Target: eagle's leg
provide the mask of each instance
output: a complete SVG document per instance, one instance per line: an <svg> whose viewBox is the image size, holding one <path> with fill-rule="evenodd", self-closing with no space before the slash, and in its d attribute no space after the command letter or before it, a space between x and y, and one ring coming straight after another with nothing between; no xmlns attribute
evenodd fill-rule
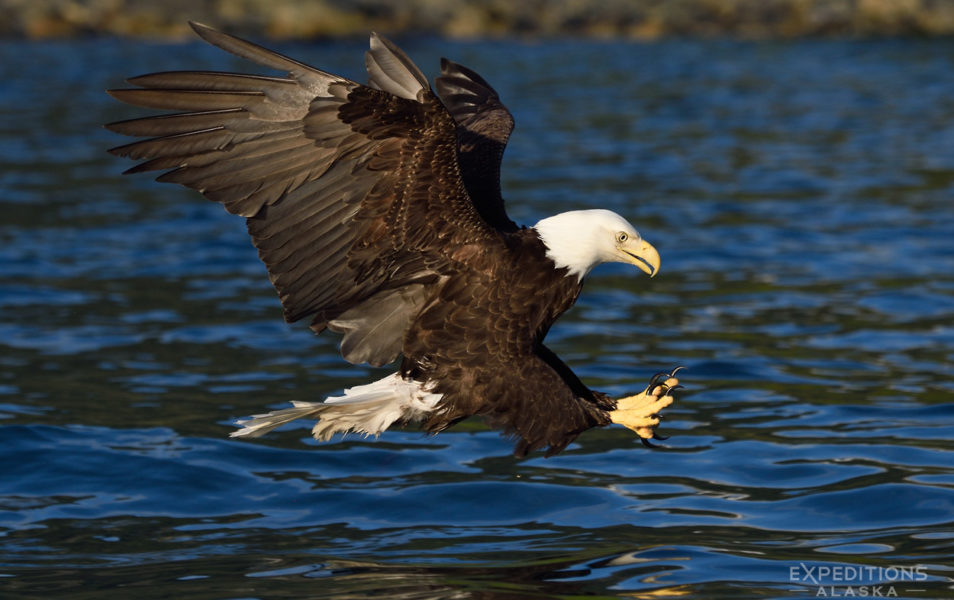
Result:
<svg viewBox="0 0 954 600"><path fill-rule="evenodd" d="M670 395L671 391L679 386L679 380L673 376L679 369L678 368L668 373L661 373L654 376L645 390L640 394L618 399L616 409L609 413L612 422L620 424L634 431L644 441L655 437L655 428L660 422L659 412L673 402L674 398Z"/></svg>

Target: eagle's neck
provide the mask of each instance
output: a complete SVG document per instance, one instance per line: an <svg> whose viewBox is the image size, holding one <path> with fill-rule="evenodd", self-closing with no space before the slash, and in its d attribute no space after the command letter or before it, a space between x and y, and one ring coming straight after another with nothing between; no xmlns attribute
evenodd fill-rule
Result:
<svg viewBox="0 0 954 600"><path fill-rule="evenodd" d="M556 269L567 268L566 276L582 280L596 266L603 261L601 249L594 239L589 211L570 211L540 220L533 228L546 247L546 255L555 265Z"/></svg>

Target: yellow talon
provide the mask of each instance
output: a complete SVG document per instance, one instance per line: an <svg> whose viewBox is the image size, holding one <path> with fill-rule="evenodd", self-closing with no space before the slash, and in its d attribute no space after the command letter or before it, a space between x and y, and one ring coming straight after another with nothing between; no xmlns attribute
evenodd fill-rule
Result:
<svg viewBox="0 0 954 600"><path fill-rule="evenodd" d="M645 390L639 394L619 399L617 403L617 408L609 413L612 422L622 425L632 430L640 437L644 439L651 439L655 433L655 428L659 423L658 413L663 409L673 403L674 399L667 392L679 383L675 377L669 377L665 381Z"/></svg>

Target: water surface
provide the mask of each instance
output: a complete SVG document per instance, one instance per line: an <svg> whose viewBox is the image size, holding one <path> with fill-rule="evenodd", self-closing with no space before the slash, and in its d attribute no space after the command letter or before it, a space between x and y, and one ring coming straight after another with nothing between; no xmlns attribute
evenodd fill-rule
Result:
<svg viewBox="0 0 954 600"><path fill-rule="evenodd" d="M954 380L954 44L948 41L740 43L683 41L640 44L577 41L466 43L409 38L400 42L431 76L442 53L476 69L496 86L519 122L504 163L504 186L512 217L524 224L561 210L600 206L625 214L662 253L662 270L654 280L621 266L601 266L588 281L580 303L550 332L549 343L591 386L615 394L638 392L654 372L685 364L687 390L667 413L664 448L650 452L621 427L589 431L558 457L514 459L510 442L474 420L432 438L410 430L319 445L302 422L255 442L228 439L234 419L301 399L314 400L389 372L344 363L333 336L313 337L305 325L287 325L241 222L190 191L118 174L129 165L103 152L124 140L100 128L102 123L143 114L112 101L101 91L143 72L185 68L240 69L242 64L209 47L97 40L0 44L0 461L0 595L21 598L336 598L795 597L891 589L898 597L954 596ZM361 80L363 42L282 46L284 52Z"/></svg>

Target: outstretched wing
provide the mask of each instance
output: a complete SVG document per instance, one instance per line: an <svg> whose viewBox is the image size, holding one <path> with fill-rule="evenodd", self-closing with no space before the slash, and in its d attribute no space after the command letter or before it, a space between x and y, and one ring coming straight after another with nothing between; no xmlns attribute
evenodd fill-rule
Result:
<svg viewBox="0 0 954 600"><path fill-rule="evenodd" d="M284 78L213 72L164 72L129 79L138 89L111 90L113 97L133 105L179 112L108 124L117 133L150 138L112 149L112 153L144 161L127 172L166 170L157 180L183 184L224 205L229 212L246 217L248 229L283 303L285 319L292 322L313 314L312 328L317 332L329 327L345 334L341 351L349 361L383 364L397 357L408 321L428 300L434 282L488 253L504 251L499 233L484 221L469 198L457 167L455 123L408 57L386 39L373 35L366 61L370 79L368 87L309 66L243 40L195 23L192 28L206 41L243 58L288 73Z"/></svg>
<svg viewBox="0 0 954 600"><path fill-rule="evenodd" d="M500 167L505 148L514 126L513 117L500 100L496 91L479 75L468 68L443 58L441 64L442 75L435 80L438 94L458 124L458 141L459 161L463 179L469 193L482 217L495 228L505 231L517 230L517 225L507 216L500 186Z"/></svg>

